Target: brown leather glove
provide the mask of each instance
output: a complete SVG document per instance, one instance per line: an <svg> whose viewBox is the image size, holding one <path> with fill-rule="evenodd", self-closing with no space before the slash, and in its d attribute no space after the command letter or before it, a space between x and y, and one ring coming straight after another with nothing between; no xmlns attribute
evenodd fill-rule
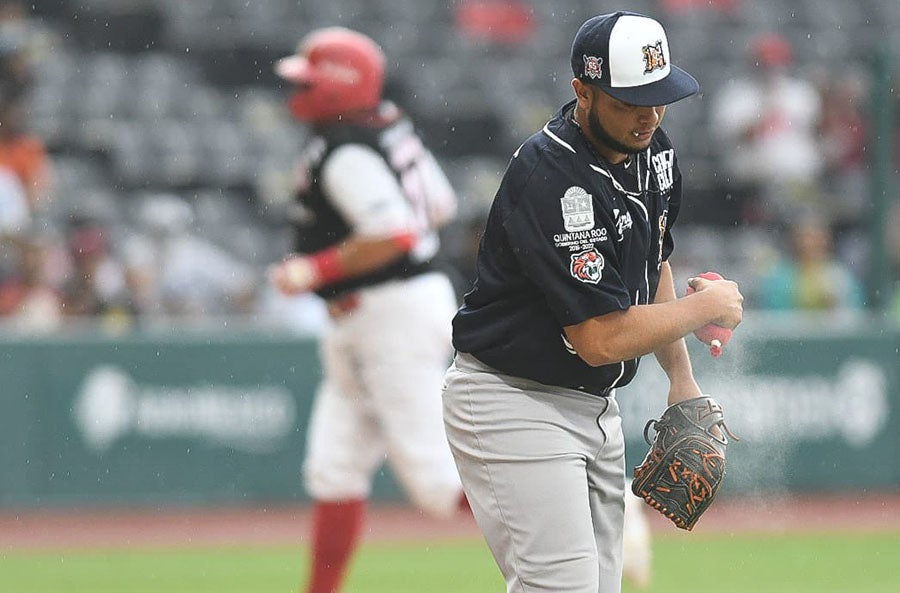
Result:
<svg viewBox="0 0 900 593"><path fill-rule="evenodd" d="M720 404L710 396L702 396L673 404L666 409L660 419L652 419L645 425L644 438L651 447L641 465L635 468L632 491L672 521L679 528L691 530L699 518L710 506L724 479L726 466L725 452L729 437L738 440L725 425L723 410ZM657 432L652 441L648 433L652 426Z"/></svg>

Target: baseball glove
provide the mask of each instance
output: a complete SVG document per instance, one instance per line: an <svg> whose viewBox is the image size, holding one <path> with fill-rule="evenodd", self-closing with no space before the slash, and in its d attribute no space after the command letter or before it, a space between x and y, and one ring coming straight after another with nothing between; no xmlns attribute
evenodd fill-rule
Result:
<svg viewBox="0 0 900 593"><path fill-rule="evenodd" d="M699 518L710 506L724 479L726 466L725 453L728 437L739 440L725 425L723 410L720 404L710 396L702 396L670 405L659 419L652 419L645 425L644 438L651 447L641 465L635 468L632 491L668 518L679 528L691 530ZM649 431L652 426L657 432L651 442Z"/></svg>

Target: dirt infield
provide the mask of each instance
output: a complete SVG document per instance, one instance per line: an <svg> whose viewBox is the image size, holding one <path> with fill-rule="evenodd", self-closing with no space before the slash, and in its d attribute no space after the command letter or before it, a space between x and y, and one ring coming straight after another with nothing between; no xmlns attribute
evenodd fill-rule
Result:
<svg viewBox="0 0 900 593"><path fill-rule="evenodd" d="M135 546L257 545L303 544L309 530L310 514L307 506L280 506L263 508L76 509L0 511L0 551L55 548L93 548ZM804 531L900 531L900 494L871 496L824 496L797 498L718 500L694 529L695 534L729 532L778 533ZM428 518L410 507L390 506L373 506L369 514L366 537L370 541L465 539L481 537L471 516L443 521ZM662 516L650 512L653 531L660 535L678 533Z"/></svg>

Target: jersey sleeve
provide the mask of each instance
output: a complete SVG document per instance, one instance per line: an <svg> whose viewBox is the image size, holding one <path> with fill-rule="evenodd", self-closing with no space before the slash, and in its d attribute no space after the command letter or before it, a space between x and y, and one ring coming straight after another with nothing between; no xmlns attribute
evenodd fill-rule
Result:
<svg viewBox="0 0 900 593"><path fill-rule="evenodd" d="M415 216L395 175L389 165L377 151L363 144L344 144L333 151L322 166L321 179L324 189L332 204L351 225L354 233L364 237L377 238L408 232L415 227Z"/></svg>
<svg viewBox="0 0 900 593"><path fill-rule="evenodd" d="M619 268L620 264L614 243L613 221L581 184L559 170L534 171L518 191L519 197L503 224L510 246L522 272L541 292L560 326L574 325L593 317L629 308L631 301ZM514 162L507 174L516 174Z"/></svg>

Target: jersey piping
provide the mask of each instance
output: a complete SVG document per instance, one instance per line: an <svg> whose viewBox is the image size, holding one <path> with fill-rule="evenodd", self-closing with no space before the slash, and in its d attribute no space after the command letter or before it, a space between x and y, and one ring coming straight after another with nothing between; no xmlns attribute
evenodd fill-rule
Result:
<svg viewBox="0 0 900 593"><path fill-rule="evenodd" d="M549 129L549 122L543 127L543 132L549 136L553 140L575 154L578 152L569 144L564 141L552 132Z"/></svg>

